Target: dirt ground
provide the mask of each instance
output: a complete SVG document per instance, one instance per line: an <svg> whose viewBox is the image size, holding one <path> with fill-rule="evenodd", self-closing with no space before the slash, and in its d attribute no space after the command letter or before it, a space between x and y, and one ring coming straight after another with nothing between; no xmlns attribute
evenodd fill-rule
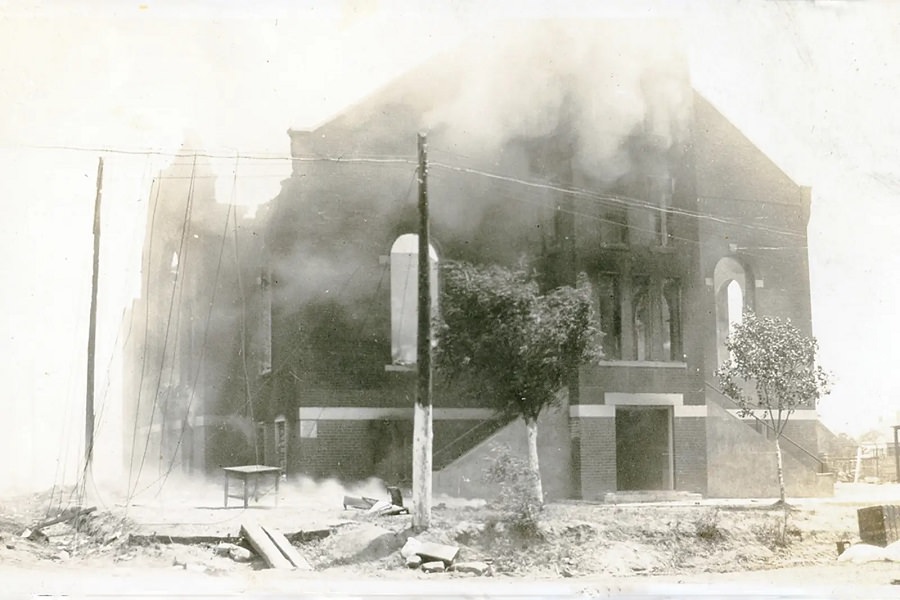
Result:
<svg viewBox="0 0 900 600"><path fill-rule="evenodd" d="M634 583L714 583L720 581L836 582L883 585L900 578L900 563L851 565L837 562L837 541L858 542L857 508L878 504L900 504L900 485L839 484L834 499L791 500L784 540L780 534L784 511L772 506L772 500L711 500L659 503L605 504L581 502L552 503L544 508L537 533L521 535L486 501L435 498L432 527L417 538L460 547L457 561L483 561L491 567L485 576L494 579L573 582L623 589ZM260 558L243 564L215 553L216 537L238 542L241 522L264 522L287 534L315 571L291 576L327 580L372 579L407 581L442 578L449 581L476 577L460 573L427 574L408 569L398 550L411 534L409 515L375 517L341 505L345 494L387 498L386 490L378 481L347 489L335 483L300 483L281 486L277 500L271 490L245 510L236 499L234 507L224 508L220 484L183 481L161 494L137 498L127 505L109 495L81 499L81 506L98 507L75 527L67 521L42 528L47 537L24 538L22 532L75 503L77 497L66 490L0 500L0 564L8 568L45 573L82 571L172 573L183 571L202 577L244 578L251 582L266 572ZM167 536L207 540L194 543L167 543Z"/></svg>

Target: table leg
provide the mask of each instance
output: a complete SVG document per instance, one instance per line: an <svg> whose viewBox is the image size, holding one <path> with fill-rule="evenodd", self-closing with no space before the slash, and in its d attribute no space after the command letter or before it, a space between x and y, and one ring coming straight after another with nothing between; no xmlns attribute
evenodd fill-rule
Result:
<svg viewBox="0 0 900 600"><path fill-rule="evenodd" d="M275 472L275 506L278 507L279 491L279 485L281 477L281 473L279 472Z"/></svg>
<svg viewBox="0 0 900 600"><path fill-rule="evenodd" d="M229 475L227 471L225 472L224 495L224 506L226 509L228 505L229 487Z"/></svg>
<svg viewBox="0 0 900 600"><path fill-rule="evenodd" d="M245 510L248 506L248 484L247 477L246 474L243 478L243 503Z"/></svg>

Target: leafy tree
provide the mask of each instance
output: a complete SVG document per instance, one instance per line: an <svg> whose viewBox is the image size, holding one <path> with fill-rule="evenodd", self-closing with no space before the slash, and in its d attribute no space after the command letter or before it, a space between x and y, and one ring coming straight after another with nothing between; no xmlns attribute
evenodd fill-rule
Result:
<svg viewBox="0 0 900 600"><path fill-rule="evenodd" d="M737 402L741 409L742 416L760 412L773 431L777 460L777 472L780 494L780 504L785 504L785 490L782 453L780 440L791 415L797 408L814 408L818 399L829 392L829 376L815 363L818 346L816 339L804 336L790 321L772 317L759 317L747 311L741 323L735 323L725 343L730 355L717 372L725 394Z"/></svg>
<svg viewBox="0 0 900 600"><path fill-rule="evenodd" d="M882 443L887 441L888 437L887 429L871 429L859 435L859 441L863 443Z"/></svg>
<svg viewBox="0 0 900 600"><path fill-rule="evenodd" d="M532 475L532 496L539 505L543 503L537 447L537 420L542 410L558 401L559 395L577 366L600 355L595 341L599 333L594 326L589 295L585 286L558 288L542 294L537 283L522 270L511 270L496 266L477 266L460 262L444 262L442 268L441 309L435 358L436 372L459 393L467 393L488 400L500 414L510 417L521 417L525 422L528 438L528 460Z"/></svg>

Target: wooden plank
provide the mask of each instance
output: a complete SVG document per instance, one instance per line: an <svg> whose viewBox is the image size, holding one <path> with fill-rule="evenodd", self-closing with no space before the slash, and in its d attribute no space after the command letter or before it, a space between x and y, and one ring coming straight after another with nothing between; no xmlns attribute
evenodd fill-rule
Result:
<svg viewBox="0 0 900 600"><path fill-rule="evenodd" d="M313 570L309 563L293 546L287 539L283 533L269 526L261 525L262 530L265 532L284 557L295 567L302 570L309 571Z"/></svg>
<svg viewBox="0 0 900 600"><path fill-rule="evenodd" d="M78 507L67 509L54 518L42 522L32 527L32 529L41 529L62 522L69 521L96 511L97 507L92 507L85 509Z"/></svg>
<svg viewBox="0 0 900 600"><path fill-rule="evenodd" d="M223 542L235 543L240 539L234 536L226 535L170 535L163 533L154 533L152 534L131 534L128 536L129 544L142 545L148 545L156 543L165 544L183 544L187 545L200 544L211 544Z"/></svg>
<svg viewBox="0 0 900 600"><path fill-rule="evenodd" d="M292 569L294 568L290 561L286 558L261 527L257 523L241 524L241 535L248 540L254 549L263 559L270 568L283 569Z"/></svg>

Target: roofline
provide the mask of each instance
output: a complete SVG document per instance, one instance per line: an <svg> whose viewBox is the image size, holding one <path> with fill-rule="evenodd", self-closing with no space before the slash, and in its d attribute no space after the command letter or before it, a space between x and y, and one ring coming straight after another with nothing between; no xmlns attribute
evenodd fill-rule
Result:
<svg viewBox="0 0 900 600"><path fill-rule="evenodd" d="M810 186L802 184L789 175L780 164L775 161L767 151L763 148L754 140L731 118L714 102L692 85L691 87L695 95L702 99L730 124L746 139L789 181L796 187L801 188L810 189ZM696 112L694 112L694 117L696 120Z"/></svg>

